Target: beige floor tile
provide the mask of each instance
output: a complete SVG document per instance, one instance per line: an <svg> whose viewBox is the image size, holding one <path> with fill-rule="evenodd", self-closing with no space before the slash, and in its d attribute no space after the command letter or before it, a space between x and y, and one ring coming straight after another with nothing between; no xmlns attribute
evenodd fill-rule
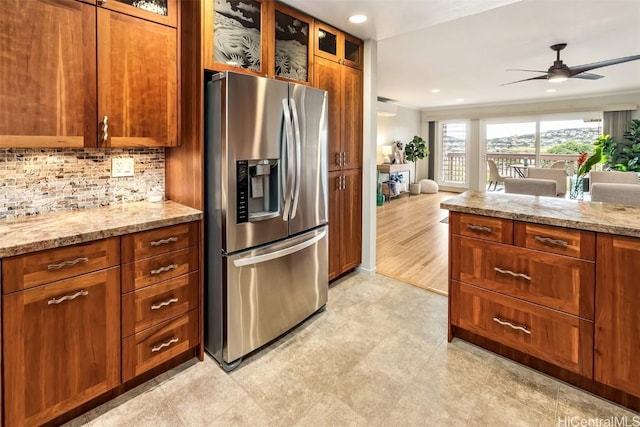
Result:
<svg viewBox="0 0 640 427"><path fill-rule="evenodd" d="M557 425L573 425L568 423L586 423L583 425L635 425L640 425L640 414L634 412L567 384L561 383L559 387L558 399L556 417ZM612 423L612 419L617 419L617 423Z"/></svg>
<svg viewBox="0 0 640 427"><path fill-rule="evenodd" d="M345 427L356 426L368 426L369 424L366 420L333 395L327 394L321 396L319 400L305 413L295 425L302 427L325 426L341 426Z"/></svg>
<svg viewBox="0 0 640 427"><path fill-rule="evenodd" d="M254 402L251 398L247 396L234 404L233 406L211 422L210 426L242 426L263 427L276 426L278 425L271 421L265 411Z"/></svg>

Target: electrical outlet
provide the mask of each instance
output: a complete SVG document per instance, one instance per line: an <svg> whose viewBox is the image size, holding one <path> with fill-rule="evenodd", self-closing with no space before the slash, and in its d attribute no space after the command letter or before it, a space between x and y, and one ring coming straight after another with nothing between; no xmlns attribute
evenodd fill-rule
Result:
<svg viewBox="0 0 640 427"><path fill-rule="evenodd" d="M134 158L113 158L112 160L111 177L130 177L134 176Z"/></svg>

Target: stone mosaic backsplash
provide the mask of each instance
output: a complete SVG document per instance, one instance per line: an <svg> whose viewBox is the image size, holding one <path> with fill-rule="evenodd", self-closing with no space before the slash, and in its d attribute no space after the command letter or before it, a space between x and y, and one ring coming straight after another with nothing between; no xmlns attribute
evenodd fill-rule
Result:
<svg viewBox="0 0 640 427"><path fill-rule="evenodd" d="M123 202L144 200L149 190L157 186L164 188L164 148L115 148L103 149L91 148L69 149L0 149L0 220L54 211L91 208ZM111 158L126 157L134 159L134 177L111 178Z"/></svg>

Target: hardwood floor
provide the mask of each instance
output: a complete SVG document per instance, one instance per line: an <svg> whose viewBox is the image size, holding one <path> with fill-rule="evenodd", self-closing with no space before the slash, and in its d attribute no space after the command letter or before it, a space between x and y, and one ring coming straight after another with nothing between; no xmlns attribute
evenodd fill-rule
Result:
<svg viewBox="0 0 640 427"><path fill-rule="evenodd" d="M448 211L440 209L440 202L456 195L456 193L440 192L434 194L402 195L376 208L377 216L377 272L381 274L447 296L448 252L448 224L439 222L448 216Z"/></svg>

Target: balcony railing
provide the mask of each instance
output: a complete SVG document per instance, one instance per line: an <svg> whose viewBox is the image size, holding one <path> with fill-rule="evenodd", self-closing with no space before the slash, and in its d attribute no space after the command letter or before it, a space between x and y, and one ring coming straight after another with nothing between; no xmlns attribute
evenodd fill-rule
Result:
<svg viewBox="0 0 640 427"><path fill-rule="evenodd" d="M561 161L565 161L568 175L573 175L575 172L575 163L580 154L539 154L540 165L536 165L536 158L535 154L510 153L487 153L485 157L494 161L501 175L504 176L517 177L518 175L511 166L521 164L527 164L531 166L550 167L554 162ZM451 152L447 153L443 168L443 181L453 183L463 183L465 179L466 158L465 153L455 153Z"/></svg>

